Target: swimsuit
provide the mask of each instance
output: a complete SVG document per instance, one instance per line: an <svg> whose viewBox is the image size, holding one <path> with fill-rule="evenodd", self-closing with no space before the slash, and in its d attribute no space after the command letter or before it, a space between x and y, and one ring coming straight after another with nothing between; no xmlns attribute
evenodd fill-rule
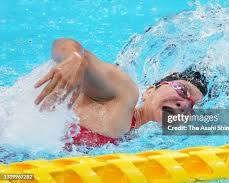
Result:
<svg viewBox="0 0 229 183"><path fill-rule="evenodd" d="M105 136L92 131L84 127L80 126L79 126L76 124L70 124L69 129L65 136L64 137L65 144L64 149L68 151L72 151L72 145L83 145L91 147L95 147L105 145L103 144L110 143L117 144L117 142L121 139L117 138L114 138ZM136 119L134 115L133 116L132 118L130 130L132 130L136 125Z"/></svg>

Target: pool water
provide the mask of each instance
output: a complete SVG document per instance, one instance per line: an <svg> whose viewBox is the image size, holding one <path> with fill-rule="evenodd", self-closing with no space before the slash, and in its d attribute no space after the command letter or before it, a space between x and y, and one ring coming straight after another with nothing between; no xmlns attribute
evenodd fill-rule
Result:
<svg viewBox="0 0 229 183"><path fill-rule="evenodd" d="M29 73L35 67L45 62L50 58L50 52L53 40L62 37L69 37L74 38L82 43L86 47L102 59L108 62L113 62L121 49L128 41L133 34L140 33L157 22L162 17L168 16L186 10L195 9L189 5L191 1L181 0L172 1L166 0L162 1L158 0L146 1L128 0L99 0L95 1L85 0L69 0L65 1L45 0L10 0L0 2L0 34L1 38L0 47L0 58L1 62L0 69L0 86L9 86L13 84L18 77Z"/></svg>
<svg viewBox="0 0 229 183"><path fill-rule="evenodd" d="M53 65L52 61L49 61L52 41L57 38L64 37L72 37L79 41L88 49L107 62L116 63L126 71L140 87L141 91L160 78L173 71L181 71L191 64L195 64L199 70L207 70L206 74L209 79L209 89L214 87L214 93L208 92L212 97L206 96L200 105L204 108L229 108L229 102L229 76L228 52L229 46L229 1L188 1L180 0L172 1L168 0L162 1L158 0L150 1L121 0L117 1L107 0L91 1L87 0L77 1L70 0L66 1L42 0L21 0L0 2L0 34L1 38L0 47L0 163L7 163L31 159L46 158L50 159L66 156L89 154L93 155L120 152L135 152L156 149L177 149L191 146L210 145L221 145L229 143L229 136L163 136L161 128L157 123L151 122L132 132L132 140L121 142L118 146L107 144L99 148L76 147L72 153L63 152L61 138L65 129L65 121L70 122L77 119L71 111L67 110L65 104L60 105L54 113L40 113L38 109L32 102L40 90L34 90L33 85L35 81L45 74Z"/></svg>

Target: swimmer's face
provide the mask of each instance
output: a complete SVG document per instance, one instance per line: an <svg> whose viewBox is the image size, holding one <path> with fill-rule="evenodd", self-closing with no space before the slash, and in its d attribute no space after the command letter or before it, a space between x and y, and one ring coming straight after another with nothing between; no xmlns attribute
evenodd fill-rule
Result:
<svg viewBox="0 0 229 183"><path fill-rule="evenodd" d="M175 89L170 86L171 85L165 84L167 85L161 85L161 86L157 88L154 86L149 87L144 93L143 96L143 108L144 114L149 121L154 121L161 122L162 120L162 112L163 110L173 114L181 113L185 113L187 114L192 112L192 105L191 101L187 99L182 97L177 93ZM188 95L192 96L195 102L196 102L202 99L203 97L202 93L200 92L198 88L189 82L184 80L176 80L176 82L179 82L186 86L188 90Z"/></svg>

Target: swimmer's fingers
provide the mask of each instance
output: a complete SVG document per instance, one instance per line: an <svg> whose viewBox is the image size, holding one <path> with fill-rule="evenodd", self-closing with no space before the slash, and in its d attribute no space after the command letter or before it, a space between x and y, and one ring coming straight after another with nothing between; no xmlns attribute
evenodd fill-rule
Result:
<svg viewBox="0 0 229 183"><path fill-rule="evenodd" d="M36 83L34 87L37 88L39 87L48 81L53 78L54 74L54 71L56 70L52 69L49 73Z"/></svg>
<svg viewBox="0 0 229 183"><path fill-rule="evenodd" d="M71 108L72 106L79 96L80 92L79 88L78 90L73 92L72 96L68 104L68 108Z"/></svg>
<svg viewBox="0 0 229 183"><path fill-rule="evenodd" d="M59 82L55 89L54 89L58 95L57 99L59 100L57 101L59 105L62 101L64 101L65 98L64 97L66 93L65 86L66 88L67 81L65 80L61 80L63 81Z"/></svg>
<svg viewBox="0 0 229 183"><path fill-rule="evenodd" d="M45 99L42 103L40 107L40 112L47 111L51 112L52 111L55 109L55 105L54 104L57 99L58 96L56 92L55 92L51 94L46 98Z"/></svg>
<svg viewBox="0 0 229 183"><path fill-rule="evenodd" d="M70 92L74 89L74 85L73 81L69 81L66 85L65 92L63 96L63 100L67 97Z"/></svg>
<svg viewBox="0 0 229 183"><path fill-rule="evenodd" d="M63 95L63 91L66 84L65 82L58 82L58 83L51 93L47 96L46 97L42 103L40 109L41 113L43 111L53 111L55 109L55 105L56 103L59 104L62 102L61 97Z"/></svg>
<svg viewBox="0 0 229 183"><path fill-rule="evenodd" d="M80 84L82 79L82 77L84 70L82 67L85 65L81 64L78 68L78 65L77 68L73 68L67 77L66 76L67 80L65 89L64 93L65 92L62 97L62 101L66 99L66 98L69 94L70 93L74 90L78 90Z"/></svg>
<svg viewBox="0 0 229 183"><path fill-rule="evenodd" d="M49 83L43 90L37 98L36 97L35 104L38 105L39 105L42 100L53 91L53 90L56 86L60 78L61 77L56 76L58 77L54 77Z"/></svg>

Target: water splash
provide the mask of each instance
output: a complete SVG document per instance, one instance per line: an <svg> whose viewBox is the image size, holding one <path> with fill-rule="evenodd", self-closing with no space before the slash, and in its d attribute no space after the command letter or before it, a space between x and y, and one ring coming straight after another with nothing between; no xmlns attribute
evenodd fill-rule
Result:
<svg viewBox="0 0 229 183"><path fill-rule="evenodd" d="M146 30L144 34L140 35L134 35L129 42L118 55L116 63L132 76L136 83L140 85L142 90L168 74L177 71L183 71L189 66L194 64L196 66L196 70L202 71L207 77L210 83L209 88L223 88L224 91L219 91L215 92L221 97L220 106L228 106L228 75L229 71L228 56L229 43L228 45L229 35L229 8L223 8L217 4L211 3L205 6L201 6L198 2L195 2L196 10L194 11L185 11L173 17L165 18L161 20L154 26ZM215 83L221 83L221 85L216 86ZM217 103L219 104L219 99L217 99ZM204 101L209 101L209 98Z"/></svg>
<svg viewBox="0 0 229 183"><path fill-rule="evenodd" d="M38 107L34 104L34 100L37 95L41 92L42 88L38 89L34 89L34 83L49 70L54 66L54 62L50 61L49 62L35 69L33 72L26 76L21 78L16 82L14 86L7 88L0 88L0 127L1 131L0 138L0 144L5 143L13 145L18 145L35 149L48 149L54 151L60 150L63 145L61 139L64 133L65 126L67 122L77 121L75 114L71 111L67 109L67 105L68 104L64 103L58 106L54 112L40 112Z"/></svg>

